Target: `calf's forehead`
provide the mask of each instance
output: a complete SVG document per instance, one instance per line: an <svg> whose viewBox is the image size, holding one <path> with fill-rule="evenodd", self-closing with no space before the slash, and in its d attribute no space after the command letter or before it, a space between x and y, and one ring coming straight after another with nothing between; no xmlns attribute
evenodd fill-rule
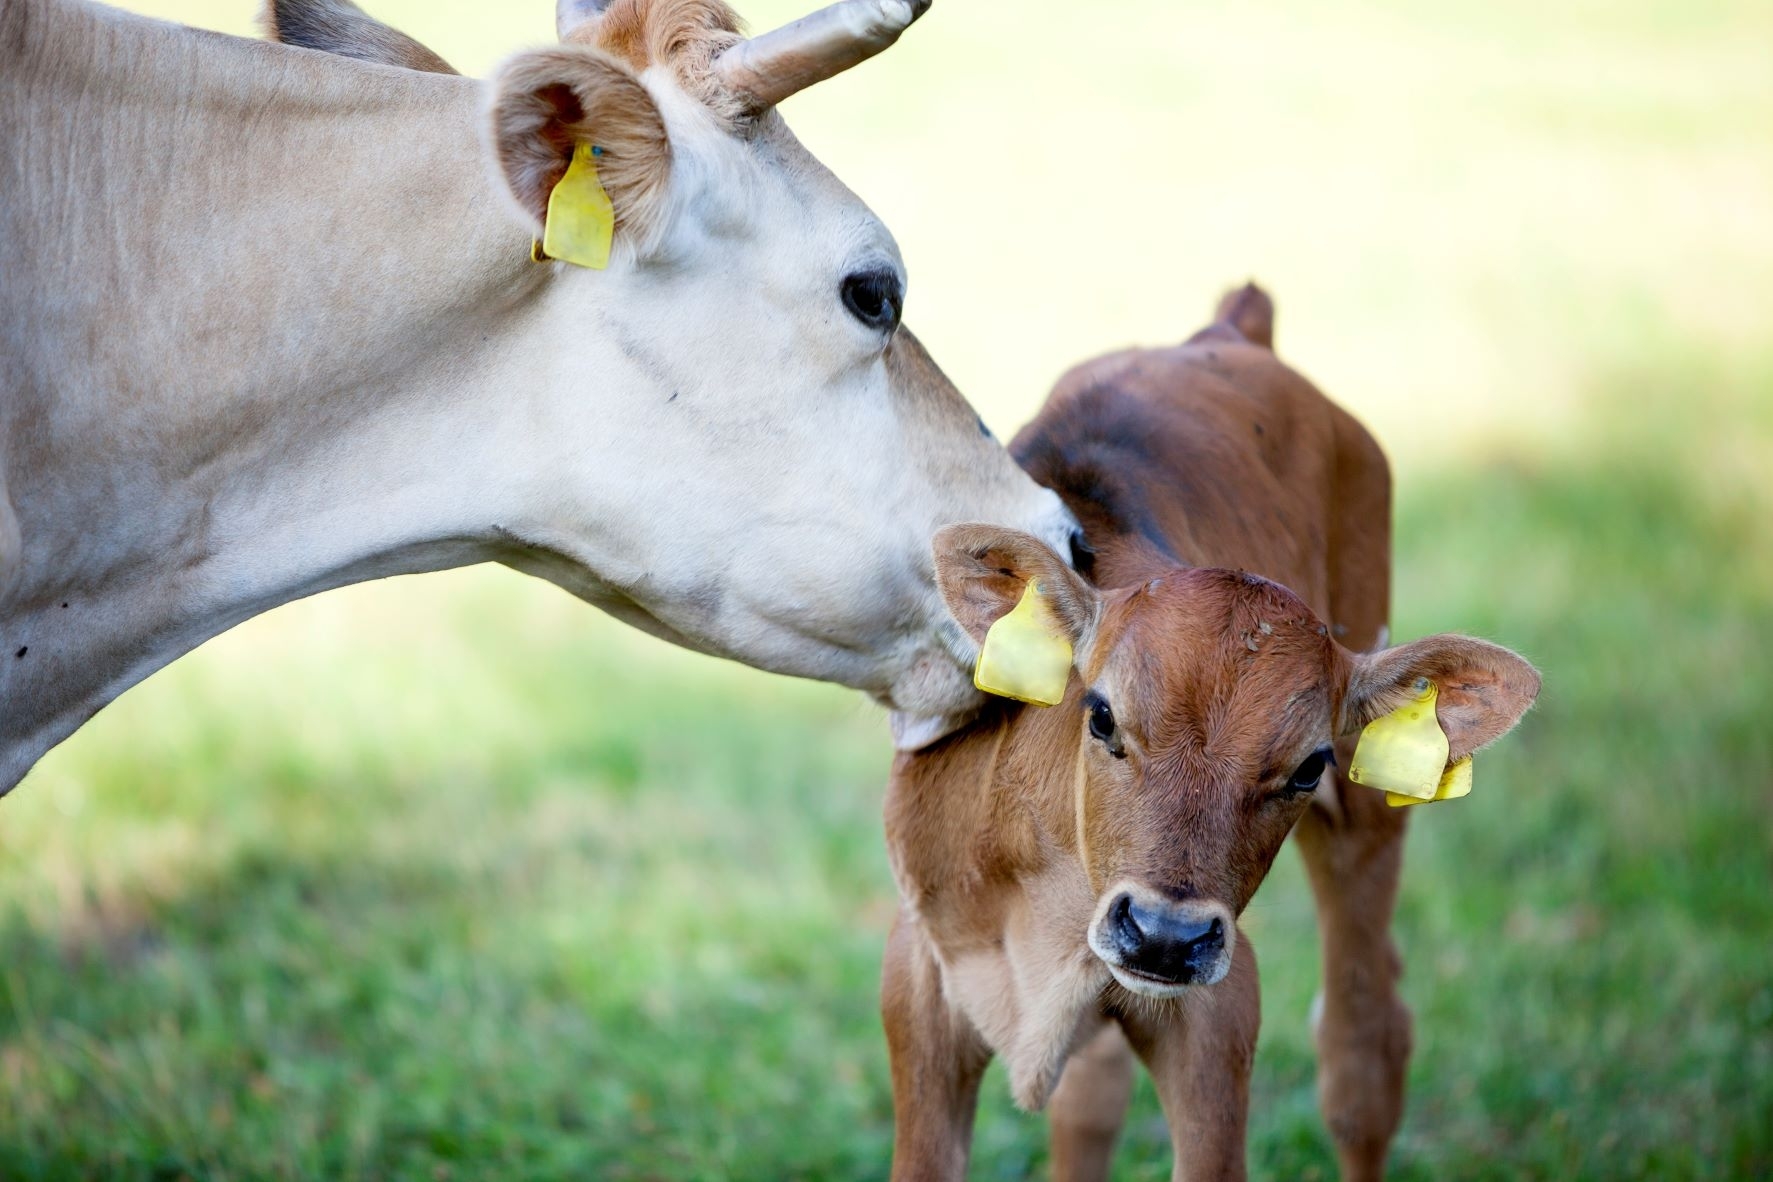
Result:
<svg viewBox="0 0 1773 1182"><path fill-rule="evenodd" d="M1137 735L1153 754L1203 751L1214 760L1246 762L1289 755L1296 746L1326 738L1343 671L1327 629L1297 596L1277 583L1241 572L1202 568L1172 572L1114 596L1105 611L1098 649L1102 670L1092 682L1110 690L1117 718Z"/></svg>

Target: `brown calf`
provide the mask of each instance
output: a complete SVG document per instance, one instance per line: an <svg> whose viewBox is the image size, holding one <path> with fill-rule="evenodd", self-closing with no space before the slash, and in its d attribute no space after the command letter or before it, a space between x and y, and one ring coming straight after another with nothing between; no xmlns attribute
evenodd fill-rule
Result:
<svg viewBox="0 0 1773 1182"><path fill-rule="evenodd" d="M971 727L895 763L886 809L888 842L903 901L886 950L882 1003L895 1083L895 1179L964 1177L979 1078L991 1054L1004 1057L1018 1104L1052 1110L1055 1177L1104 1178L1131 1086L1129 1044L1151 1071L1172 1131L1176 1178L1243 1177L1248 1075L1260 1017L1255 959L1235 922L1296 824L1322 920L1325 974L1319 1095L1347 1178L1378 1177L1400 1114L1411 1027L1394 985L1400 968L1388 934L1401 856L1404 813L1341 777L1360 729L1434 682L1452 761L1505 734L1536 697L1539 675L1517 655L1481 641L1445 635L1384 649L1389 573L1389 479L1384 458L1364 429L1271 353L1271 303L1253 286L1227 298L1218 322L1180 347L1120 352L1070 372L1012 449L1036 479L1060 492L1087 531L1095 586L1034 538L995 526L951 526L936 537L937 576L951 612L977 641L1035 579L1075 648L1074 674L1063 702L1050 710L995 700Z"/></svg>

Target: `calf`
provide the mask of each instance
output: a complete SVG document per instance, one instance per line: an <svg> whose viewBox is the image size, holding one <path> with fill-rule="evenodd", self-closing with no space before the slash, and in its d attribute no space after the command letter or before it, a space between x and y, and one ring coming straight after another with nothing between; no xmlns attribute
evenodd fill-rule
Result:
<svg viewBox="0 0 1773 1182"><path fill-rule="evenodd" d="M1400 1115L1410 1020L1394 990L1399 965L1388 938L1404 813L1342 778L1357 733L1434 685L1450 763L1508 732L1537 695L1539 676L1520 656L1486 642L1449 635L1383 648L1389 565L1389 481L1383 456L1361 427L1273 356L1271 303L1253 286L1228 298L1217 322L1180 347L1117 353L1071 372L1012 449L1037 480L1057 490L1083 524L1095 558L1081 574L1036 538L994 525L951 526L935 536L937 578L951 613L975 642L1036 583L1052 623L1073 645L1074 665L1062 703L1049 710L995 699L968 728L895 762L886 809L888 843L902 900L885 959L883 998L897 1117L895 1179L963 1177L979 1080L991 1054L1004 1057L1018 1104L1053 1109L1055 1177L1104 1177L1130 1089L1129 1044L1151 1071L1171 1129L1177 1177L1242 1177L1248 1077L1260 1018L1255 956L1235 923L1296 824L1324 923L1325 1002L1319 1027L1322 1101L1347 1177L1376 1177Z"/></svg>

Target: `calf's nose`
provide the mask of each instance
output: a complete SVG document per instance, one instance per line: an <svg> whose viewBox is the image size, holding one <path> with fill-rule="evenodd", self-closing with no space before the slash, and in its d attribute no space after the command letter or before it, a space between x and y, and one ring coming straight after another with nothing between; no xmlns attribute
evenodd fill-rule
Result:
<svg viewBox="0 0 1773 1182"><path fill-rule="evenodd" d="M1225 936L1223 923L1218 916L1200 916L1189 909L1176 910L1142 905L1129 894L1123 893L1111 903L1104 927L1109 943L1119 955L1121 966L1149 976L1179 983L1189 983L1210 970L1223 954Z"/></svg>

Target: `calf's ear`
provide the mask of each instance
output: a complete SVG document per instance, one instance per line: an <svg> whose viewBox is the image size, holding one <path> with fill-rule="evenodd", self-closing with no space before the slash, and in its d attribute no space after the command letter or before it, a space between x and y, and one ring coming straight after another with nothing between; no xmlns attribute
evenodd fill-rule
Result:
<svg viewBox="0 0 1773 1182"><path fill-rule="evenodd" d="M1081 647L1094 629L1100 613L1100 597L1096 590L1043 542L1024 532L990 524L960 524L943 527L933 541L937 585L953 617L974 640L982 643L992 624L1018 604L1030 583L1038 581L1044 605L1075 647Z"/></svg>
<svg viewBox="0 0 1773 1182"><path fill-rule="evenodd" d="M504 64L493 78L485 134L496 168L528 229L541 235L550 197L580 145L601 149L596 161L598 177L613 204L616 234L640 245L662 225L672 151L663 120L649 93L629 68L598 50L577 44L521 53Z"/></svg>
<svg viewBox="0 0 1773 1182"><path fill-rule="evenodd" d="M1481 640L1455 635L1439 635L1355 658L1343 702L1340 729L1346 735L1418 698L1428 682L1436 684L1436 717L1449 742L1449 763L1455 762L1508 733L1537 698L1541 683L1539 672L1523 658L1508 649Z"/></svg>

